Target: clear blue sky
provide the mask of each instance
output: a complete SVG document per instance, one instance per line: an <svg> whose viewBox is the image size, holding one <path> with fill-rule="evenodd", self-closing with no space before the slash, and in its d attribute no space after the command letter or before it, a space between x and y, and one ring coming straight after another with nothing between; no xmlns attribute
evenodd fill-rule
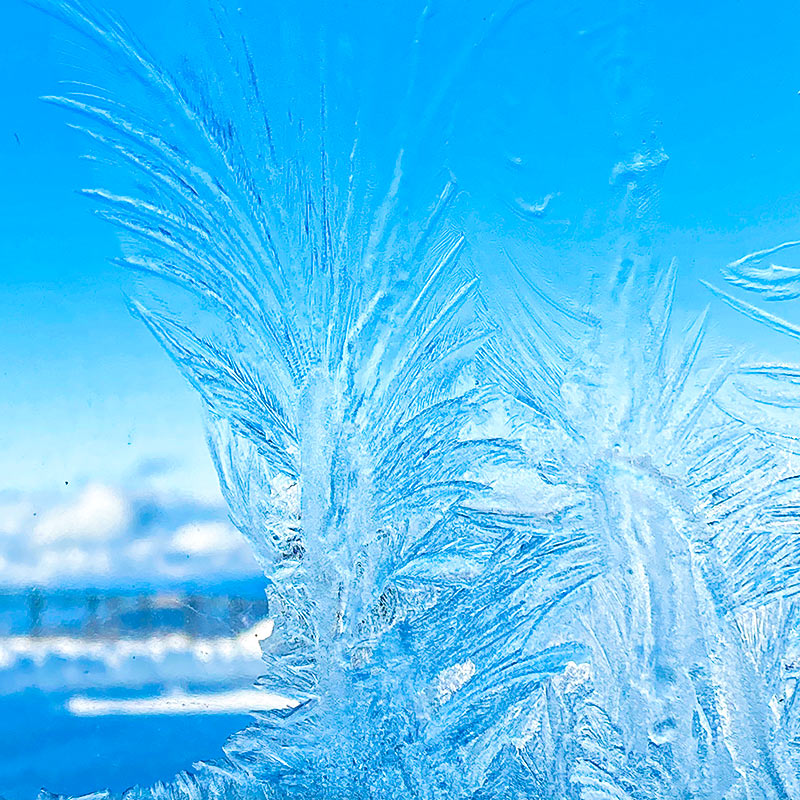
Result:
<svg viewBox="0 0 800 800"><path fill-rule="evenodd" d="M800 15L794 2L679 2L646 5L595 3L558 4L559 12L549 15L546 3L530 4L512 17L472 66L474 95L462 96L453 113L456 129L449 157L476 195L491 182L502 156L518 153L537 166L527 174L532 202L550 191L559 192L553 214L580 215L607 190L608 172L617 154L654 134L671 158L663 180L662 214L670 245L683 264L683 295L691 305L707 302L695 278L717 279L719 266L743 253L800 235L800 59L795 45ZM36 99L55 90L80 51L56 24L18 0L3 5L0 33L0 77L3 100L0 121L0 154L4 187L0 202L0 488L30 491L57 487L67 480L122 481L143 460L165 457L177 461L175 482L208 486L212 483L196 400L168 360L124 306L121 274L105 260L118 251L113 232L90 214L90 206L75 191L96 181L82 160L86 142L66 127L64 114ZM180 49L185 2L104 0L103 6L132 16L145 37ZM619 108L607 85L618 67L642 78ZM766 335L720 307L717 324L745 339ZM631 141L614 142L614 118L626 107L642 117L624 124ZM498 139L504 142L504 153L488 154ZM792 307L777 310L797 319Z"/></svg>
<svg viewBox="0 0 800 800"><path fill-rule="evenodd" d="M65 115L37 98L58 91L58 81L73 75L69 65L72 54L63 30L44 15L16 0L3 5L0 33L0 78L3 101L0 119L0 155L4 187L0 205L0 489L48 489L83 480L121 481L143 460L167 458L181 462L183 474L175 479L209 490L211 469L205 450L198 402L147 332L128 314L123 297L123 275L107 261L119 251L113 232L91 214L90 204L76 193L95 180L79 157L87 150L84 138L67 129Z"/></svg>
<svg viewBox="0 0 800 800"><path fill-rule="evenodd" d="M76 40L44 15L16 0L3 4L0 32L0 158L4 190L0 196L0 586L205 581L258 573L248 545L228 524L204 438L199 402L145 328L128 313L124 296L125 278L108 260L119 252L114 233L91 213L91 204L76 192L98 180L80 156L87 151L85 139L68 128L66 115L38 98L58 91L58 81L75 75L71 65L80 60Z"/></svg>

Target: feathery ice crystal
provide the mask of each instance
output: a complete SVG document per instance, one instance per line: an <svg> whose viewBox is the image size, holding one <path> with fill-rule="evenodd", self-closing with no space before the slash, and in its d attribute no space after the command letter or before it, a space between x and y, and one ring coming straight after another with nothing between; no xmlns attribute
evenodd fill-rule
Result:
<svg viewBox="0 0 800 800"><path fill-rule="evenodd" d="M69 0L46 7L89 38L107 66L96 87L81 83L52 101L68 108L98 154L117 165L122 190L88 191L100 213L121 230L125 266L143 277L134 308L202 397L207 412L209 441L233 521L250 540L266 574L274 634L264 642L264 688L292 699L289 708L261 714L226 744L224 757L166 786L131 790L129 798L251 797L282 798L581 798L800 798L797 747L800 725L793 698L800 662L797 616L800 486L795 455L799 368L720 359L705 344L706 314L679 326L674 301L677 268L631 242L646 220L664 151L640 154L611 175L627 194L624 232L597 274L614 274L608 286L584 302L554 300L527 265L469 234L454 176L426 169L424 133L437 108L414 75L424 53L417 38L408 53L409 88L399 97L391 134L373 134L336 66L336 41L296 40L296 75L276 73L215 5L217 59L167 69L116 22ZM776 247L729 265L727 280L771 299L799 296L797 269L759 265ZM797 337L792 325L714 288L733 307ZM481 291L477 264L492 263L512 292ZM417 15L421 31L432 14L426 5Z"/></svg>

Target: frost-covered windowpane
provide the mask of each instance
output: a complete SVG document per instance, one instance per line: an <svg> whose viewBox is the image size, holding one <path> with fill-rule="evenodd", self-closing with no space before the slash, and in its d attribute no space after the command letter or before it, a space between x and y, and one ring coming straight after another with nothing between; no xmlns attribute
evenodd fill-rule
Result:
<svg viewBox="0 0 800 800"><path fill-rule="evenodd" d="M689 798L800 798L799 725L794 699L800 653L800 476L799 249L796 227L799 110L793 53L797 9L710 4L470 2L163 2L37 0L6 33L10 63L23 73L8 95L21 111L4 145L13 186L6 199L10 336L8 481L0 509L0 699L6 764L0 767L0 791L17 800L39 786L70 795L137 784L129 798L255 797L312 799Z"/></svg>

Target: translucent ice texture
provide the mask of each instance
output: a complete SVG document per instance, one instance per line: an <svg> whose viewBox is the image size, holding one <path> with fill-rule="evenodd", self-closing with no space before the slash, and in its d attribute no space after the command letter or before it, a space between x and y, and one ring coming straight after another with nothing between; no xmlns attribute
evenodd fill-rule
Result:
<svg viewBox="0 0 800 800"><path fill-rule="evenodd" d="M112 20L67 1L48 8L85 35L105 58L103 71L53 101L70 109L102 158L117 164L120 188L89 191L98 208L123 234L125 266L146 276L132 305L201 395L207 411L210 444L233 520L250 540L266 573L274 634L264 642L264 690L292 699L289 709L256 714L252 725L230 738L223 757L168 786L130 792L130 797L403 798L642 798L787 798L800 796L794 690L800 658L797 622L800 487L792 446L799 370L788 365L749 365L705 352L706 314L675 322L676 264L653 256L649 240L666 153L656 143L607 166L619 218L604 244L592 289L567 300L543 289L538 248L495 231L479 196L462 197L428 135L441 126L441 107L473 51L523 6L395 9L387 15L361 4L294 15L278 7L265 17L277 31L237 33L227 4L215 5L207 59L166 67ZM796 296L796 269L761 265L775 249L736 261L725 274L733 284L772 297ZM507 199L525 220L545 218L556 194ZM791 334L797 329L717 289L735 307ZM272 57L283 46L293 58Z"/></svg>

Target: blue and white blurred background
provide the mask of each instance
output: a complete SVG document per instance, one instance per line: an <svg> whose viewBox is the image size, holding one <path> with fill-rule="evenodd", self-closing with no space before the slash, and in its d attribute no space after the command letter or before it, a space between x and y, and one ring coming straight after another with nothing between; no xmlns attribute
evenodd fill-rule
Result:
<svg viewBox="0 0 800 800"><path fill-rule="evenodd" d="M0 158L4 185L0 198L0 739L0 796L15 800L35 796L40 787L75 795L106 787L115 790L171 777L197 760L218 757L226 737L248 722L244 712L256 703L250 693L261 666L258 640L267 635L263 583L249 547L229 523L205 443L198 401L144 328L127 313L119 271L107 262L119 249L112 233L90 215L76 190L87 182L81 141L39 97L57 87L65 66L64 33L44 15L15 0L2 5L0 32Z"/></svg>
<svg viewBox="0 0 800 800"><path fill-rule="evenodd" d="M3 491L0 501L0 741L5 756L0 764L0 790L9 798L33 796L42 783L75 795L101 785L121 789L134 782L165 779L199 759L217 756L226 736L246 723L245 713L265 700L250 689L260 670L260 640L270 634L262 583L246 542L229 526L221 500L213 491L192 493L168 482L177 480L169 463L144 463L125 480L103 483L78 474L57 486Z"/></svg>

